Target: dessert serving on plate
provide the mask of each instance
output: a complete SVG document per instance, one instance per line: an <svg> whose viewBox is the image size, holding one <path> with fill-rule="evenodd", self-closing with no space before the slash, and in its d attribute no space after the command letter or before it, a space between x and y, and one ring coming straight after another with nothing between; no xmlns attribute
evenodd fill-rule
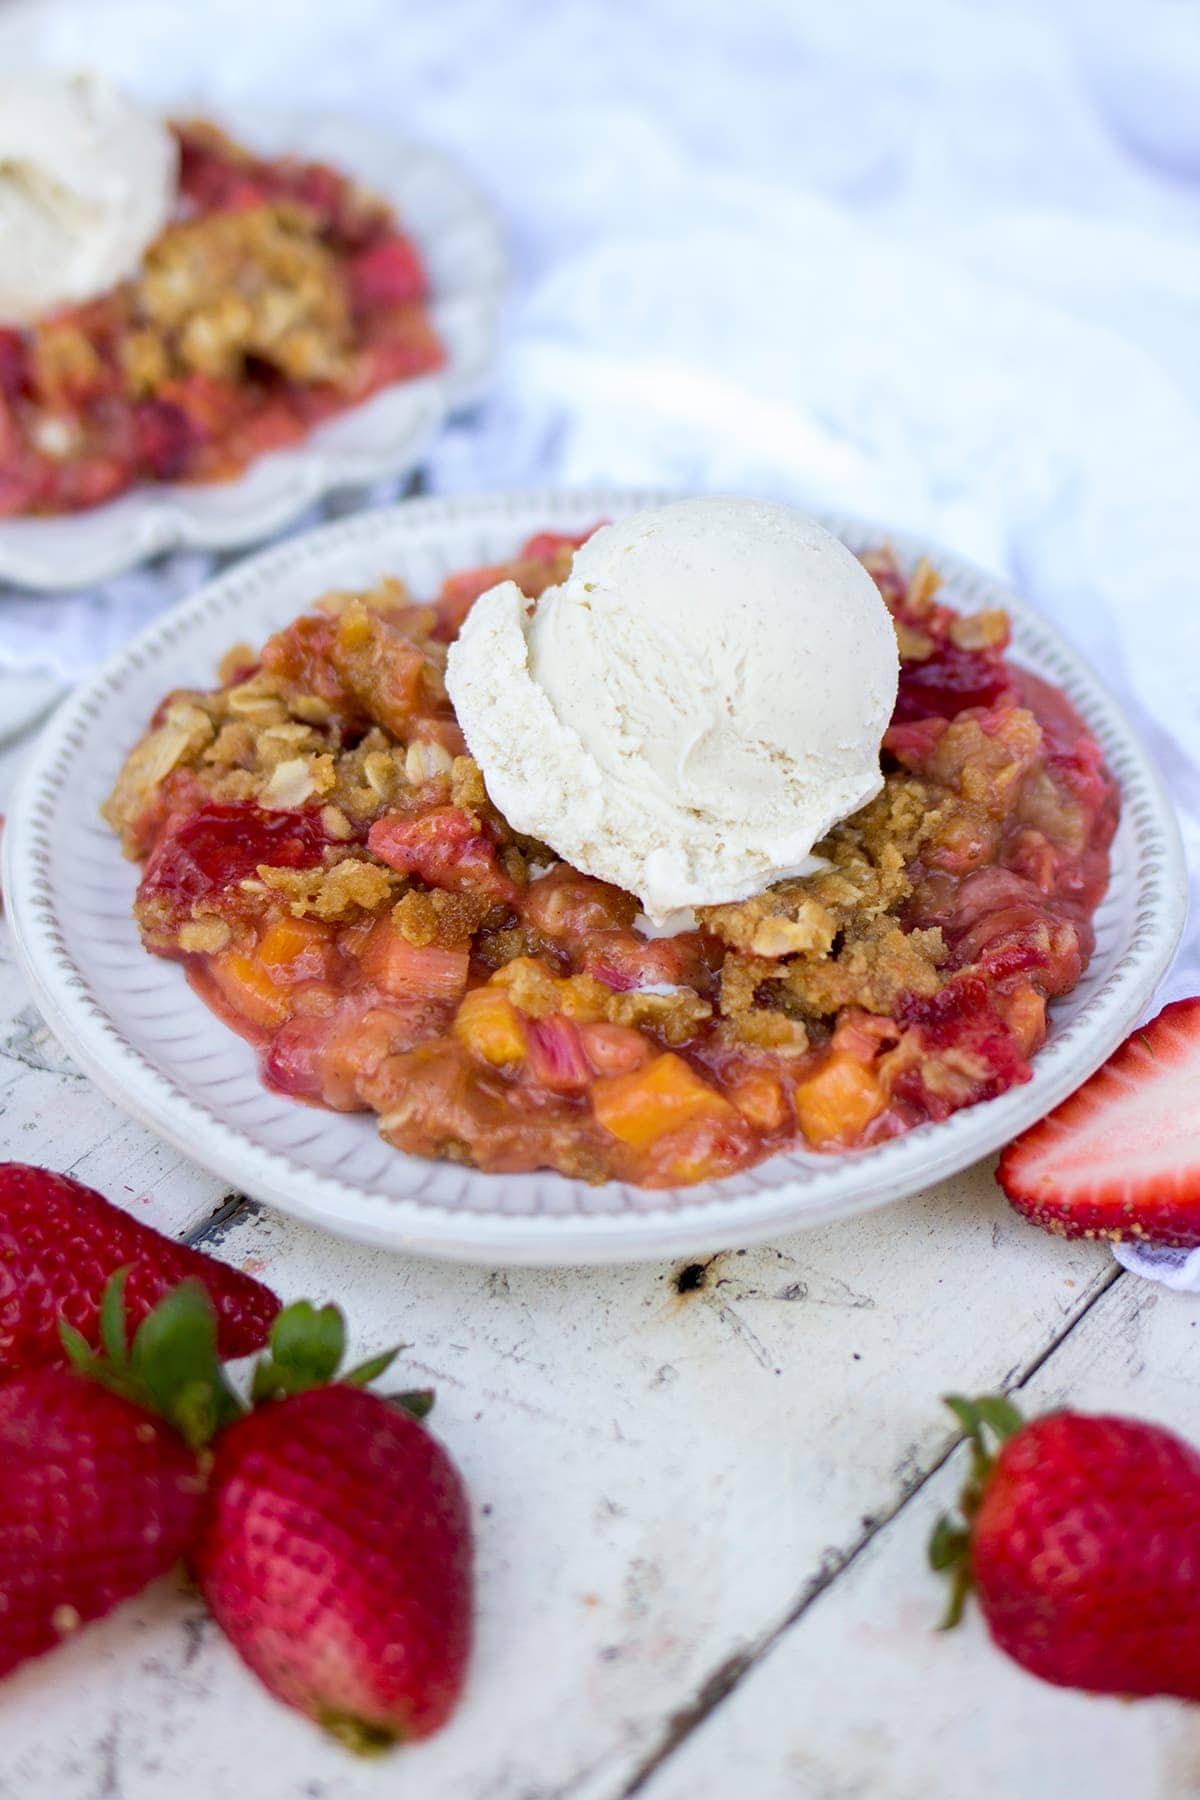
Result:
<svg viewBox="0 0 1200 1800"><path fill-rule="evenodd" d="M324 163L255 155L203 120L160 125L95 77L21 74L0 79L0 519L77 513L108 501L137 484L222 481L389 385L440 368L445 352L428 310L429 287L421 255L386 203Z"/></svg>
<svg viewBox="0 0 1200 1800"><path fill-rule="evenodd" d="M319 1106L377 1112L384 1137L402 1150L503 1171L548 1167L583 1179L672 1188L731 1173L784 1149L843 1151L870 1146L1022 1084L1046 1032L1046 1004L1078 982L1092 948L1092 915L1106 888L1118 793L1095 740L1061 692L1009 661L1003 614L960 615L939 604L934 570L922 563L907 577L884 548L859 560L790 508L723 500L683 502L627 517L585 538L539 534L508 563L452 576L429 602L388 581L370 592L331 594L260 649L230 648L217 689L170 693L120 775L105 814L143 870L135 912L148 949L184 961L190 981L233 1028L257 1044L267 1085Z"/></svg>

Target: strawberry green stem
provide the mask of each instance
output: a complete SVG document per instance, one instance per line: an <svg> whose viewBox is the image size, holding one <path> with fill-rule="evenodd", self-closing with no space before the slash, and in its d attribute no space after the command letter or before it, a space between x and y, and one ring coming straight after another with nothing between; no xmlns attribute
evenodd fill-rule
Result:
<svg viewBox="0 0 1200 1800"><path fill-rule="evenodd" d="M397 1742L397 1734L394 1730L374 1724L352 1714L327 1708L318 1715L318 1722L323 1729L345 1747L360 1756L374 1756L386 1752Z"/></svg>
<svg viewBox="0 0 1200 1800"><path fill-rule="evenodd" d="M69 1361L79 1373L169 1422L193 1449L199 1449L246 1410L228 1382L217 1352L217 1318L210 1295L199 1281L189 1278L164 1297L140 1324L130 1344L123 1297L129 1269L118 1270L107 1282L100 1309L101 1352L93 1351L77 1330L60 1320L60 1337Z"/></svg>
<svg viewBox="0 0 1200 1800"><path fill-rule="evenodd" d="M102 1350L94 1351L76 1328L60 1320L59 1333L69 1361L79 1373L168 1421L193 1449L199 1449L249 1409L230 1384L217 1352L217 1318L211 1297L199 1281L189 1278L169 1292L143 1320L129 1343L124 1297L129 1268L117 1271L106 1285L98 1317ZM346 1340L345 1318L335 1305L316 1306L304 1299L280 1310L272 1327L268 1350L258 1361L252 1378L251 1404L255 1406L339 1381L364 1386L387 1371L399 1347L382 1352L342 1372ZM394 1402L418 1418L426 1416L434 1400L428 1389L398 1394Z"/></svg>
<svg viewBox="0 0 1200 1800"><path fill-rule="evenodd" d="M950 1394L944 1400L962 1427L970 1450L970 1470L959 1497L957 1514L942 1514L936 1522L928 1544L929 1566L949 1579L950 1591L946 1609L938 1629L951 1629L960 1622L971 1587L971 1530L994 1465L994 1452L988 1445L988 1432L1000 1446L1020 1428L1024 1422L1018 1408L1004 1395L983 1396L972 1399Z"/></svg>

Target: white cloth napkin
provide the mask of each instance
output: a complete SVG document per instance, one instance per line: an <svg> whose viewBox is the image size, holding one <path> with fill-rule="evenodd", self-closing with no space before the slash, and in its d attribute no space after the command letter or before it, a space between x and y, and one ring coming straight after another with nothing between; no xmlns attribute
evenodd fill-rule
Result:
<svg viewBox="0 0 1200 1800"><path fill-rule="evenodd" d="M533 0L444 0L436 7L353 0L318 9L282 0L209 0L205 8L166 9L156 0L41 0L0 13L0 54L77 61L81 48L136 91L168 103L189 95L349 110L457 151L505 212L520 273L509 340L493 397L439 440L428 471L435 490L616 478L749 491L873 512L957 548L1006 575L1075 640L1138 719L1179 807L1194 887L1200 879L1200 364L1194 349L1200 318L1200 128L1194 103L1200 60L1192 9L1173 0L1144 0L1133 31L1128 6L1085 0L991 9L944 0L849 0L838 8L796 9L790 0L571 0L552 8ZM45 666L73 679L206 573L209 559L188 553L79 597L0 597L0 671ZM1193 928L1161 1000L1200 989L1200 937ZM1124 1263L1164 1279L1162 1262L1123 1250ZM1170 1276L1200 1290L1200 1267Z"/></svg>

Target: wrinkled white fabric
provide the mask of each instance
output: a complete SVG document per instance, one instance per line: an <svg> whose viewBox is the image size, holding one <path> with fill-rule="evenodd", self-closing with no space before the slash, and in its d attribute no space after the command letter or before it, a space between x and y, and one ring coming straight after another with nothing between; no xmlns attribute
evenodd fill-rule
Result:
<svg viewBox="0 0 1200 1800"><path fill-rule="evenodd" d="M510 329L492 397L442 435L429 464L435 490L608 479L751 493L872 512L929 535L1006 575L1074 639L1136 715L1179 807L1195 887L1200 877L1200 365L1195 349L1200 318L1200 41L1193 8L1176 0L1070 0L989 6L954 0L849 0L837 7L797 7L792 0L562 0L439 0L340 0L337 7L211 0L201 9L162 8L158 0L41 0L0 10L0 51L78 62L81 48L139 95L343 109L457 152L502 209L519 272ZM80 597L0 599L0 670L44 665L73 678L201 577L209 560L189 553ZM1200 989L1200 934L1192 929L1162 999Z"/></svg>

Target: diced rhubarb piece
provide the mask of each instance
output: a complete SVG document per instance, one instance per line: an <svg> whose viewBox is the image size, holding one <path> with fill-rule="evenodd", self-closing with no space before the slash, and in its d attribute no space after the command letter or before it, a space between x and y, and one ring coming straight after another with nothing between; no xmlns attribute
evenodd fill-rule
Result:
<svg viewBox="0 0 1200 1800"><path fill-rule="evenodd" d="M545 1018L525 1021L528 1038L528 1066L531 1076L544 1087L561 1094L583 1093L591 1085L592 1072L584 1051L578 1026L562 1014L553 1014Z"/></svg>
<svg viewBox="0 0 1200 1800"><path fill-rule="evenodd" d="M793 1109L787 1085L778 1073L763 1067L749 1067L729 1083L728 1093L731 1100L743 1117L760 1131L775 1132L792 1123Z"/></svg>
<svg viewBox="0 0 1200 1800"><path fill-rule="evenodd" d="M651 1188L683 1186L721 1178L752 1161L759 1152L759 1142L751 1125L732 1107L722 1115L703 1113L658 1139L649 1147L638 1173L639 1184Z"/></svg>
<svg viewBox="0 0 1200 1800"><path fill-rule="evenodd" d="M368 847L381 860L397 871L416 875L431 886L452 890L480 892L497 901L514 902L518 889L499 864L495 847L463 809L444 805L416 815L388 815L373 824L368 835Z"/></svg>
<svg viewBox="0 0 1200 1800"><path fill-rule="evenodd" d="M390 918L384 916L374 925L360 953L364 973L375 986L396 997L457 1001L465 992L469 967L469 946L445 947L434 944L419 946L412 943L397 929Z"/></svg>
<svg viewBox="0 0 1200 1800"><path fill-rule="evenodd" d="M921 771L928 765L948 728L949 720L936 716L900 722L893 720L886 731L883 741L883 748L908 768Z"/></svg>
<svg viewBox="0 0 1200 1800"><path fill-rule="evenodd" d="M1085 960L1078 932L1072 924L1045 912L1030 918L1015 909L1011 914L1001 913L977 926L956 948L956 961L977 967L995 984L1015 974L1031 974L1044 994L1051 998L1070 991L1081 977Z"/></svg>
<svg viewBox="0 0 1200 1800"><path fill-rule="evenodd" d="M209 958L209 973L223 1000L233 1011L252 1024L270 1031L283 1024L291 1014L288 993L275 983L266 968L252 956L235 951L226 951Z"/></svg>
<svg viewBox="0 0 1200 1800"><path fill-rule="evenodd" d="M610 1133L636 1150L645 1150L669 1132L702 1117L729 1120L738 1118L735 1108L713 1088L703 1081L681 1057L666 1052L635 1072L596 1080L591 1093L596 1120Z"/></svg>
<svg viewBox="0 0 1200 1800"><path fill-rule="evenodd" d="M260 864L295 869L318 865L328 840L318 812L305 810L267 811L248 801L225 804L209 804L194 812L169 818L146 865L138 896L139 907L150 901L161 901L168 917L188 918L194 902L225 891L254 876Z"/></svg>
<svg viewBox="0 0 1200 1800"><path fill-rule="evenodd" d="M805 1138L816 1149L835 1149L853 1144L865 1129L886 1107L887 1097L871 1068L850 1055L835 1051L815 1073L796 1086L794 1097L796 1114Z"/></svg>
<svg viewBox="0 0 1200 1800"><path fill-rule="evenodd" d="M446 1002L414 999L407 1002L373 1006L364 1012L350 1005L336 1020L322 1060L322 1077L326 1102L345 1111L362 1102L362 1083L372 1078L386 1059L446 1030L449 1008Z"/></svg>
<svg viewBox="0 0 1200 1800"><path fill-rule="evenodd" d="M1048 896L1056 892L1063 862L1061 851L1042 831L1025 826L1013 835L1004 850L1005 866Z"/></svg>
<svg viewBox="0 0 1200 1800"><path fill-rule="evenodd" d="M859 1007L852 1006L841 1009L832 1040L832 1047L835 1052L844 1053L866 1065L871 1064L884 1048L894 1045L901 1034L901 1027L889 1016L869 1013Z"/></svg>
<svg viewBox="0 0 1200 1800"><path fill-rule="evenodd" d="M305 614L267 640L262 649L261 663L264 670L296 685L301 691L317 695L339 713L357 716L359 709L333 662L333 649L337 631L337 620L327 614Z"/></svg>
<svg viewBox="0 0 1200 1800"><path fill-rule="evenodd" d="M522 909L527 920L544 936L555 939L581 939L593 933L629 929L638 908L632 896L613 886L578 872L565 864L559 864L529 885L524 898ZM636 938L635 943L640 947L643 941Z"/></svg>
<svg viewBox="0 0 1200 1800"><path fill-rule="evenodd" d="M295 1017L288 1021L275 1033L262 1059L262 1075L267 1086L278 1092L313 1103L332 1104L326 1092L323 1077L323 1060L331 1030L329 1018Z"/></svg>
<svg viewBox="0 0 1200 1800"><path fill-rule="evenodd" d="M332 1012L320 1017L294 1017L281 1028L263 1059L263 1074L269 1085L277 1090L343 1111L361 1110L366 1104L360 1085L371 1078L385 1059L445 1030L450 1010L448 1003L421 999L386 1001L377 997L371 989L344 994Z"/></svg>
<svg viewBox="0 0 1200 1800"><path fill-rule="evenodd" d="M257 946L256 959L264 967L271 979L281 986L307 981L319 981L331 974L336 962L336 950L330 930L318 920L285 915L268 926Z"/></svg>
<svg viewBox="0 0 1200 1800"><path fill-rule="evenodd" d="M356 309L368 311L422 298L428 292L428 281L421 257L414 243L399 234L389 233L348 259L346 270L352 302Z"/></svg>
<svg viewBox="0 0 1200 1800"><path fill-rule="evenodd" d="M1024 1057L1029 1058L1041 1047L1047 1035L1046 1014L1046 997L1027 981L1019 981L1007 991L998 991L993 994L993 1005L1015 1039Z"/></svg>
<svg viewBox="0 0 1200 1800"><path fill-rule="evenodd" d="M946 906L931 909L928 922L940 925L952 947L952 967L975 966L994 983L1025 972L1034 975L1040 988L1050 997L1070 990L1078 981L1091 946L1090 929L1084 939L1086 909L1077 909L1072 902L1047 898L1028 878L1014 870L993 866L975 871L952 890Z"/></svg>
<svg viewBox="0 0 1200 1800"><path fill-rule="evenodd" d="M597 930L588 933L583 943L583 968L615 992L625 992L644 987L705 986L708 976L699 935L694 933L648 940L633 931Z"/></svg>
<svg viewBox="0 0 1200 1800"><path fill-rule="evenodd" d="M517 1009L500 988L489 984L468 992L461 1001L453 1025L454 1034L474 1056L494 1067L515 1066L524 1060L528 1043L526 1025Z"/></svg>
<svg viewBox="0 0 1200 1800"><path fill-rule="evenodd" d="M581 1025L580 1034L583 1051L596 1075L609 1076L628 1073L645 1065L654 1053L653 1047L644 1035L634 1028L601 1021Z"/></svg>

